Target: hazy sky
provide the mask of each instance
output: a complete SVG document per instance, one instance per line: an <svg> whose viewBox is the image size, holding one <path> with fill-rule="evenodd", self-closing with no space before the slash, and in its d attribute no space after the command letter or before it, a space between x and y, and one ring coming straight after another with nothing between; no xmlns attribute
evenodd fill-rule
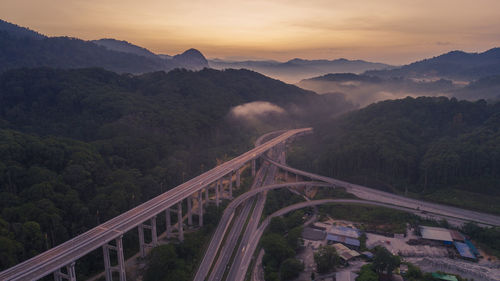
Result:
<svg viewBox="0 0 500 281"><path fill-rule="evenodd" d="M0 0L0 18L33 29L50 36L66 35L85 39L114 38L128 41L145 47L157 53L175 54L192 47L201 50L207 57L234 58L264 58L286 60L297 57L313 59L320 58L332 59L342 57L353 59L363 59L397 64L409 62L456 49L478 52L500 45L500 0L305 0L277 0L271 1L255 0L113 0Z"/></svg>

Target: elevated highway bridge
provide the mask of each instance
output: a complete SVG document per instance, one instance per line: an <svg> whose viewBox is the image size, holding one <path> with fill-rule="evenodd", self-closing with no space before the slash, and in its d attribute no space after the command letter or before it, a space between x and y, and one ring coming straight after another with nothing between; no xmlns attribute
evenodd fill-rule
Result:
<svg viewBox="0 0 500 281"><path fill-rule="evenodd" d="M414 212L427 212L464 221L470 221L493 226L500 226L500 217L443 205L431 203L393 194L295 169L284 164L284 150L278 161L265 156L266 152L279 146L283 146L294 138L313 131L309 128L268 133L257 140L255 148L204 173L94 228L72 239L0 273L0 280L36 280L53 273L55 280L76 280L75 263L80 258L101 247L103 251L106 281L112 280L114 271L118 273L120 281L126 281L122 239L124 233L138 229L141 256L145 256L147 247L155 247L158 243L156 223L158 214L165 212L167 237L176 229L179 240L183 241L183 221L186 216L188 225L192 225L193 201L197 202L198 225L203 226L203 207L211 201L218 205L222 194L221 189L227 188L231 196L234 181L236 186L240 185L240 169L248 163L251 163L253 177L256 171L256 159L261 158L285 172L285 175L295 175L313 181L270 185L254 189L237 197L227 208L219 225L220 233L215 233L194 280L204 280L207 276L211 264L221 244L221 240L227 230L237 206L256 195L271 189L295 186L308 186L342 187L364 200L311 201L300 203L283 211L306 206L328 203L366 203ZM242 258L238 272L245 272L251 256L265 224L266 220L256 230ZM171 225L171 213L177 214L177 226ZM110 254L115 254L117 258L117 265L111 266ZM145 228L150 230L150 243L145 243ZM182 215L182 203L187 201L187 216ZM214 200L210 199L210 191L214 196ZM226 177L226 187L223 186L223 181ZM263 143L266 138L275 137ZM242 274L238 274L237 279L242 278Z"/></svg>

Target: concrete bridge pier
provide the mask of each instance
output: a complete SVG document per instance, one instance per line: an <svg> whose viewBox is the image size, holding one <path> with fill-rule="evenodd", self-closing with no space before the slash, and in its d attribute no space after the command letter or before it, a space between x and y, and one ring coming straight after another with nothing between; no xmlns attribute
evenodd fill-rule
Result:
<svg viewBox="0 0 500 281"><path fill-rule="evenodd" d="M285 176L285 181L289 180L288 179L288 171L285 170L284 172Z"/></svg>
<svg viewBox="0 0 500 281"><path fill-rule="evenodd" d="M66 272L68 273L62 273L61 269L59 269L55 272L54 273L54 280L57 281L63 281L63 279L71 281L76 281L75 262L72 262L66 266Z"/></svg>
<svg viewBox="0 0 500 281"><path fill-rule="evenodd" d="M233 184L233 176L234 172L231 172L229 175L229 199L232 200L233 198L232 192Z"/></svg>
<svg viewBox="0 0 500 281"><path fill-rule="evenodd" d="M252 177L254 177L256 173L256 161L254 158L252 161Z"/></svg>
<svg viewBox="0 0 500 281"><path fill-rule="evenodd" d="M193 223L192 222L192 200L191 195L186 198L187 200L187 204L188 224L190 227Z"/></svg>
<svg viewBox="0 0 500 281"><path fill-rule="evenodd" d="M238 169L236 173L236 187L239 188L241 183L240 174L240 169Z"/></svg>
<svg viewBox="0 0 500 281"><path fill-rule="evenodd" d="M215 202L216 200L216 206L219 207L220 201L220 180L216 181L215 188L216 198Z"/></svg>
<svg viewBox="0 0 500 281"><path fill-rule="evenodd" d="M171 238L172 230L171 219L170 208L168 208L165 210L166 222L166 235L167 239L170 238Z"/></svg>
<svg viewBox="0 0 500 281"><path fill-rule="evenodd" d="M126 281L125 265L124 258L123 250L122 235L115 240L116 246L111 245L109 244L103 245L103 252L105 268L105 273L106 281L112 281L113 277L112 276L113 272L119 272L119 281ZM110 260L110 254L109 250L115 250L117 254L117 258L118 264L112 268Z"/></svg>
<svg viewBox="0 0 500 281"><path fill-rule="evenodd" d="M146 225L143 223L139 224L138 230L139 238L140 250L141 256L143 259L146 255L146 247L156 247L158 244L157 232L156 221L156 216L155 216L150 219L150 225ZM151 243L145 243L144 234L144 229L149 229L151 232Z"/></svg>
<svg viewBox="0 0 500 281"><path fill-rule="evenodd" d="M286 143L284 142L281 147L282 154L281 157L281 164L286 165Z"/></svg>
<svg viewBox="0 0 500 281"><path fill-rule="evenodd" d="M209 196L209 188L207 185L205 188L205 202L208 206L209 203L209 199L210 201Z"/></svg>
<svg viewBox="0 0 500 281"><path fill-rule="evenodd" d="M181 201L177 203L177 208L178 226L178 232L179 234L178 238L180 242L184 241L183 223L182 212L182 201Z"/></svg>
<svg viewBox="0 0 500 281"><path fill-rule="evenodd" d="M199 227L202 227L203 225L203 201L202 196L203 198L202 191L201 189L198 193L198 199L197 197L198 205L198 219Z"/></svg>

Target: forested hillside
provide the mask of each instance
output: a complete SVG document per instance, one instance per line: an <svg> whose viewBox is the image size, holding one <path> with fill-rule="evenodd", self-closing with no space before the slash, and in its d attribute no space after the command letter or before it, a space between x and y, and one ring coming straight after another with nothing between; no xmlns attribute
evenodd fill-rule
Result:
<svg viewBox="0 0 500 281"><path fill-rule="evenodd" d="M387 70L379 70L367 71L366 74L381 77L390 77L423 78L432 79L437 77L449 79L466 80L475 80L487 76L496 75L500 75L500 48L493 48L481 53L468 53L461 51L453 51L431 58L415 62L398 68Z"/></svg>
<svg viewBox="0 0 500 281"><path fill-rule="evenodd" d="M470 208L500 213L500 125L500 103L488 104L483 101L471 102L441 97L420 97L380 102L347 114L339 118L324 120L315 124L315 139L311 138L295 148L294 152L290 154L289 164L326 175L399 193L403 193Z"/></svg>
<svg viewBox="0 0 500 281"><path fill-rule="evenodd" d="M306 113L323 114L348 109L350 105L337 99L312 93L250 71L240 70L219 71L207 69L197 72L181 70L151 73L140 76L121 75L100 69L62 70L39 68L7 71L0 76L0 269L6 268L77 235L214 166L218 162L237 155L252 146L252 142L262 131L230 116L229 111L235 106L255 101L266 101L281 107L285 112L277 126L299 124L302 120L315 117Z"/></svg>

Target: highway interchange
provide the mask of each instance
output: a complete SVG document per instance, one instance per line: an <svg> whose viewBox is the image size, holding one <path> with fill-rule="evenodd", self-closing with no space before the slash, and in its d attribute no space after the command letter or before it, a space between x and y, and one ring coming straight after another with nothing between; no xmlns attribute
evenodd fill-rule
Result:
<svg viewBox="0 0 500 281"><path fill-rule="evenodd" d="M73 262L90 252L106 244L174 205L227 175L234 172L247 163L261 157L265 160L257 174L256 182L251 190L233 200L226 210L207 250L194 280L223 280L225 276L229 280L243 280L254 251L270 217L258 225L265 201L265 192L270 189L309 184L316 186L342 187L362 200L351 200L337 201L340 199L314 200L301 203L282 209L271 216L280 215L295 208L327 203L362 203L383 206L407 211L422 215L424 211L435 216L451 219L457 222L474 221L485 225L500 226L500 217L492 215L413 199L326 177L292 168L284 164L284 147L283 143L296 136L311 132L310 128L286 131L263 144L259 145L264 139L278 134L278 132L267 134L258 140L257 147L194 178L128 211L60 245L0 273L0 280L35 280L45 276ZM319 182L274 184L274 179L278 168L284 171ZM237 207L244 202L243 207L231 228L230 222L234 219ZM273 149L274 154L272 159L263 154ZM226 246L221 248L223 237L227 237ZM215 266L212 260L218 257ZM246 218L250 218L245 229ZM226 235L228 231L233 234ZM237 257L231 260L232 256Z"/></svg>
<svg viewBox="0 0 500 281"><path fill-rule="evenodd" d="M257 228L256 225L247 228L230 268L229 275L225 276L222 272L226 269L225 264L216 264L215 268L223 265L223 269L218 268L219 274L211 274L209 279L203 279L210 267L209 263L217 253L218 247L211 248L211 252L207 252L194 280L244 280L247 271L253 255L264 230L272 217L282 215L296 209L330 203L360 204L380 206L409 212L427 218L448 220L451 224L460 225L469 221L476 222L482 225L491 226L500 226L500 218L496 216L428 202L413 199L334 179L295 169L283 164L284 160L277 161L263 153L262 158L267 162L287 172L320 182L300 182L293 184L270 185L252 189L235 199L231 204L220 223L219 227L224 228L230 224L231 214L243 200L247 200L257 194L271 189L306 185L315 186L342 187L362 200L344 199L335 199L315 200L304 202L290 206L278 211L267 218ZM218 256L226 256L226 262L233 253L235 244L231 243L219 252ZM219 246L224 237L214 237L211 242ZM253 221L258 222L260 214Z"/></svg>

